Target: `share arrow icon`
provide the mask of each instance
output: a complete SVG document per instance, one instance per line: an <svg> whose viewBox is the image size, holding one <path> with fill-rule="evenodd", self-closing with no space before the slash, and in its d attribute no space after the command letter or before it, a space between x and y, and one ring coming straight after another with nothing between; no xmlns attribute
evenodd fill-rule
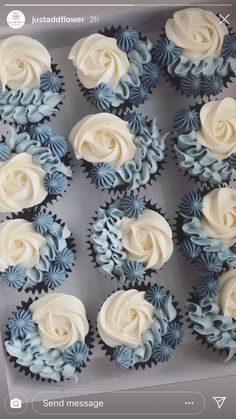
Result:
<svg viewBox="0 0 236 419"><path fill-rule="evenodd" d="M226 399L226 397L212 397L213 399L217 404L218 410L219 408L220 410L223 405Z"/></svg>

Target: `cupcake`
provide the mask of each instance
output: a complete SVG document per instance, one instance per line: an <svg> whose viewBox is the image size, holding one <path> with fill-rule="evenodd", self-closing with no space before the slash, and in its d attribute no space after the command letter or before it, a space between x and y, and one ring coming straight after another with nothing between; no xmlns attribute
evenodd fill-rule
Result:
<svg viewBox="0 0 236 419"><path fill-rule="evenodd" d="M65 192L68 186L68 181L72 173L69 165L68 152L68 145L65 138L54 133L54 131L47 124L31 125L25 131L17 131L12 127L10 127L6 138L2 138L0 144L0 213L13 212L18 212L24 209L31 208L41 204L46 204L58 198L61 194Z"/></svg>
<svg viewBox="0 0 236 419"><path fill-rule="evenodd" d="M34 291L40 292L43 290L54 289L62 285L71 270L75 260L74 242L69 228L60 220L56 219L56 216L52 216L51 212L47 213L45 211L33 212L28 211L13 216L0 224L0 279L9 286L19 290Z"/></svg>
<svg viewBox="0 0 236 419"><path fill-rule="evenodd" d="M182 342L183 334L180 312L172 296L161 287L156 284L152 286L148 284L145 286L143 282L139 287L118 290L108 297L104 302L98 314L97 321L98 332L101 339L99 343L107 356L116 363L118 367L125 369L151 367L152 364L164 363L170 360L176 347Z"/></svg>
<svg viewBox="0 0 236 419"><path fill-rule="evenodd" d="M10 358L10 362L14 362L14 367L38 380L53 382L57 382L72 378L78 381L78 375L89 360L92 353L93 343L93 333L88 321L84 305L79 299L74 296L61 293L51 293L33 301L30 299L26 302L22 302L10 316L5 341L5 348Z"/></svg>
<svg viewBox="0 0 236 419"><path fill-rule="evenodd" d="M221 184L229 181L234 178L236 171L236 101L232 98L228 97L220 100L213 100L203 104L187 109L183 109L177 112L174 119L174 127L177 132L177 137L174 146L180 168L196 180L201 182L206 185L213 184Z"/></svg>
<svg viewBox="0 0 236 419"><path fill-rule="evenodd" d="M131 191L137 189L150 183L151 179L160 174L163 165L165 154L165 141L166 135L160 133L156 119L148 120L140 114L135 113L128 113L121 117L107 113L101 113L86 116L72 128L69 138L77 159L82 159L84 170L91 182L95 184L97 188L102 190L107 189L111 190L115 189Z"/></svg>
<svg viewBox="0 0 236 419"><path fill-rule="evenodd" d="M87 37L80 39L72 48L68 57L73 63L76 69L77 79L82 92L89 102L93 105L100 111L122 111L144 103L149 98L152 88L156 86L159 78L159 69L156 63L153 62L153 46L149 39L141 35L132 27L125 27L119 26L117 29L112 26L110 29L106 29L98 34L92 34Z"/></svg>
<svg viewBox="0 0 236 419"><path fill-rule="evenodd" d="M0 119L11 124L24 125L37 123L44 120L48 120L58 112L58 105L62 103L63 97L63 81L57 66L53 64L48 51L39 41L27 36L12 36L0 41L0 60L1 64L0 71Z"/></svg>
<svg viewBox="0 0 236 419"><path fill-rule="evenodd" d="M191 7L175 12L172 18L167 20L164 31L159 40L156 47L155 52L156 61L163 70L167 78L175 88L188 96L206 95L209 97L218 95L236 74L236 34L227 29L226 25L212 12L198 8Z"/></svg>
<svg viewBox="0 0 236 419"><path fill-rule="evenodd" d="M236 190L232 188L227 187L223 188L217 188L210 191L206 190L201 193L200 191L187 193L182 200L177 218L177 234L180 247L183 255L193 263L201 270L206 273L213 272L221 272L223 268L231 268L236 267Z"/></svg>
<svg viewBox="0 0 236 419"><path fill-rule="evenodd" d="M236 292L236 270L232 269L217 275L206 275L199 280L197 286L193 291L189 300L186 305L187 306L188 316L194 334L204 343L216 350L227 355L226 362L234 357L236 353Z"/></svg>
<svg viewBox="0 0 236 419"><path fill-rule="evenodd" d="M115 278L129 283L138 283L145 279L146 275L150 275L151 272L159 270L171 258L173 251L173 245L171 228L159 209L154 206L143 198L137 195L126 195L99 208L91 224L91 229L89 233L89 247L93 261L102 273L111 279Z"/></svg>

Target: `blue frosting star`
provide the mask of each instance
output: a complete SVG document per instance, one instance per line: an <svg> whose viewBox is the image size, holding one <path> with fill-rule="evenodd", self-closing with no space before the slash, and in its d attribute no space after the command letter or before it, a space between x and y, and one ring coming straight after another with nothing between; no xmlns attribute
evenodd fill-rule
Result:
<svg viewBox="0 0 236 419"><path fill-rule="evenodd" d="M63 355L65 362L71 365L77 369L80 365L85 363L88 357L89 353L89 348L87 344L85 343L79 342L75 342L74 344L70 346L64 351Z"/></svg>
<svg viewBox="0 0 236 419"><path fill-rule="evenodd" d="M140 114L135 113L137 112L129 112L124 116L124 120L128 122L129 128L131 132L135 135L139 134L146 125L146 119Z"/></svg>
<svg viewBox="0 0 236 419"><path fill-rule="evenodd" d="M133 356L133 351L130 347L122 345L123 346L116 347L113 351L113 357L118 366L125 369L130 367L132 366Z"/></svg>
<svg viewBox="0 0 236 419"><path fill-rule="evenodd" d="M203 298L210 297L208 298L212 298L215 297L218 293L220 288L219 284L217 280L214 276L207 275L207 276L202 277L198 282L196 287L196 291L199 296Z"/></svg>
<svg viewBox="0 0 236 419"><path fill-rule="evenodd" d="M181 54L182 53L182 49L175 44L174 42L170 41L167 37L163 37L160 41L159 40L155 49L155 57L158 63L162 66L167 66L171 63L175 61Z"/></svg>
<svg viewBox="0 0 236 419"><path fill-rule="evenodd" d="M43 281L49 288L53 289L61 285L62 285L65 280L66 276L66 274L65 270L51 264L49 267L48 271L43 273Z"/></svg>
<svg viewBox="0 0 236 419"><path fill-rule="evenodd" d="M172 346L163 339L161 343L156 345L154 345L152 355L153 359L157 362L161 362L163 363L168 361L171 357L172 356L173 350Z"/></svg>
<svg viewBox="0 0 236 419"><path fill-rule="evenodd" d="M9 287L17 288L18 289L23 287L26 281L25 271L21 266L17 265L15 266L9 266L1 275L1 279L5 282L6 282Z"/></svg>
<svg viewBox="0 0 236 419"><path fill-rule="evenodd" d="M130 88L130 96L129 98L130 102L137 106L138 105L143 104L149 97L149 91L148 87L144 86L141 83L140 86Z"/></svg>
<svg viewBox="0 0 236 419"><path fill-rule="evenodd" d="M174 128L182 134L185 134L190 132L193 130L197 130L200 126L200 121L199 114L197 111L193 110L188 110L182 109L175 114L174 119Z"/></svg>
<svg viewBox="0 0 236 419"><path fill-rule="evenodd" d="M91 168L90 173L91 182L101 189L108 189L113 187L115 183L116 179L116 175L115 170L112 164L110 163L98 163Z"/></svg>
<svg viewBox="0 0 236 419"><path fill-rule="evenodd" d="M57 172L53 172L51 173L47 173L44 179L44 183L47 190L49 194L53 195L57 195L61 194L66 191L66 190L68 186L68 181L65 175L61 173Z"/></svg>
<svg viewBox="0 0 236 419"><path fill-rule="evenodd" d="M204 77L203 84L203 89L204 93L208 95L208 96L213 95L215 96L221 92L224 86L223 79L218 75L213 75L215 76Z"/></svg>
<svg viewBox="0 0 236 419"><path fill-rule="evenodd" d="M143 71L141 76L140 79L143 85L149 88L154 87L155 87L159 79L160 73L159 66L158 68L157 64L151 62L143 66Z"/></svg>
<svg viewBox="0 0 236 419"><path fill-rule="evenodd" d="M169 323L166 334L165 335L165 342L174 348L182 342L184 336L184 332L179 322L177 321L173 321Z"/></svg>
<svg viewBox="0 0 236 419"><path fill-rule="evenodd" d="M46 124L37 124L39 125L34 124L36 125L31 125L29 129L29 133L32 140L34 140L38 141L43 145L47 144L50 139L50 137L54 134L52 128Z"/></svg>
<svg viewBox="0 0 236 419"><path fill-rule="evenodd" d="M155 285L147 289L145 293L145 298L147 301L155 306L155 308L160 308L160 307L164 302L166 299L167 295L163 288L155 284Z"/></svg>
<svg viewBox="0 0 236 419"><path fill-rule="evenodd" d="M74 263L75 259L75 255L73 251L70 249L66 248L61 251L56 253L54 262L56 266L62 269L66 270L70 270Z"/></svg>
<svg viewBox="0 0 236 419"><path fill-rule="evenodd" d="M46 234L49 230L52 225L53 225L54 221L52 216L44 211L40 211L42 212L38 212L33 218L34 225L37 232L41 234Z"/></svg>
<svg viewBox="0 0 236 419"><path fill-rule="evenodd" d="M118 47L122 50L126 52L130 51L134 47L136 43L139 39L139 35L137 31L134 28L126 26L127 27L121 27L115 32L114 37L116 38Z"/></svg>
<svg viewBox="0 0 236 419"><path fill-rule="evenodd" d="M141 282L144 278L146 270L143 264L135 260L131 261L132 260L124 262L124 263L121 268L122 271L125 277L125 280L132 282L137 282L135 281Z"/></svg>
<svg viewBox="0 0 236 419"><path fill-rule="evenodd" d="M202 78L199 76L195 76L190 74L186 76L181 78L180 80L180 84L181 88L186 95L191 96L191 95L195 96L201 93L203 86Z"/></svg>
<svg viewBox="0 0 236 419"><path fill-rule="evenodd" d="M129 217L130 218L138 218L144 211L146 207L145 203L144 198L131 194L128 196L126 196L120 200L120 209L124 212L125 216Z"/></svg>
<svg viewBox="0 0 236 419"><path fill-rule="evenodd" d="M216 253L206 253L202 252L196 260L196 266L201 270L207 272L221 272L223 266L223 262L221 261Z"/></svg>
<svg viewBox="0 0 236 419"><path fill-rule="evenodd" d="M236 35L234 34L229 34L224 37L223 45L222 43L221 55L226 58L230 57L235 58L236 58Z"/></svg>
<svg viewBox="0 0 236 419"><path fill-rule="evenodd" d="M63 136L58 136L60 135L53 134L50 139L45 145L51 150L54 155L60 157L60 158L65 156L68 151L68 144L66 140Z"/></svg>
<svg viewBox="0 0 236 419"><path fill-rule="evenodd" d="M100 83L97 87L90 89L87 90L87 97L90 101L92 105L94 105L101 111L105 111L109 110L114 98L114 92L112 88L110 87L105 83Z"/></svg>
<svg viewBox="0 0 236 419"><path fill-rule="evenodd" d="M200 193L198 192L191 192L187 194L186 194L183 199L180 206L180 210L183 216L192 217L196 217L200 218L202 214L202 210L203 206L202 201L202 197Z"/></svg>
<svg viewBox="0 0 236 419"><path fill-rule="evenodd" d="M0 161L4 161L8 160L11 156L11 151L10 147L6 144L2 142L1 144L0 142Z"/></svg>
<svg viewBox="0 0 236 419"><path fill-rule="evenodd" d="M184 256L188 258L193 259L198 257L202 250L201 247L192 242L190 239L185 239L181 244L181 250Z"/></svg>
<svg viewBox="0 0 236 419"><path fill-rule="evenodd" d="M54 72L52 72L48 71L41 76L41 82L40 86L43 91L51 91L54 93L60 92L59 91L61 87L62 83L62 82L61 78Z"/></svg>
<svg viewBox="0 0 236 419"><path fill-rule="evenodd" d="M29 311L22 308L18 309L14 312L12 314L9 321L9 327L12 337L18 338L19 337L23 338L27 333L33 332L36 328L36 326L32 319L32 315Z"/></svg>

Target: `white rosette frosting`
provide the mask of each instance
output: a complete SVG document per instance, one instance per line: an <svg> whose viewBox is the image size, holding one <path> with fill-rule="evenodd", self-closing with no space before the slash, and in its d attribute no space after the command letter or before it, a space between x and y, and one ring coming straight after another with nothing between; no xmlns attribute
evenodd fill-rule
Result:
<svg viewBox="0 0 236 419"><path fill-rule="evenodd" d="M202 228L203 227L207 233L209 237L215 238L220 240L228 246L232 246L236 241L236 190L228 187L224 188L214 189L203 197L203 206L202 210L203 216L201 219Z"/></svg>
<svg viewBox="0 0 236 419"><path fill-rule="evenodd" d="M168 39L174 42L177 46L182 48L184 56L193 61L199 61L210 57L215 58L220 56L221 49L223 44L224 36L228 34L228 30L224 23L220 24L219 20L213 12L197 8L187 8L174 13L173 18L167 20L165 27L165 31Z"/></svg>
<svg viewBox="0 0 236 419"><path fill-rule="evenodd" d="M27 36L17 35L0 41L0 84L3 89L7 86L11 89L20 90L25 87L34 88L40 87L40 78L42 74L48 71L51 71L51 59L48 51L40 42Z"/></svg>
<svg viewBox="0 0 236 419"><path fill-rule="evenodd" d="M37 300L30 305L29 309L32 313L33 321L37 323L38 327L38 331L42 340L42 343L45 348L56 348L62 352L67 348L76 342L79 341L84 343L85 338L89 331L89 326L84 305L79 299L71 295L60 293L54 293L45 296Z"/></svg>
<svg viewBox="0 0 236 419"><path fill-rule="evenodd" d="M122 244L128 253L128 258L138 261L145 264L146 268L159 269L169 260L173 252L172 232L168 223L162 215L155 211L147 209L137 219L133 218L123 217L121 228L123 235Z"/></svg>
<svg viewBox="0 0 236 419"><path fill-rule="evenodd" d="M224 316L227 316L235 320L236 320L236 270L234 269L233 269L221 275L218 279L219 285L220 287L216 300L217 303L220 307Z"/></svg>
<svg viewBox="0 0 236 419"><path fill-rule="evenodd" d="M8 220L0 224L0 272L2 272L9 266L13 266L20 265L25 268L31 268L38 264L40 257L40 250L46 243L46 239L35 231L33 224L23 219L16 219L12 220Z"/></svg>
<svg viewBox="0 0 236 419"><path fill-rule="evenodd" d="M212 157L222 161L227 158L232 154L236 152L236 100L229 97L224 99L209 102L203 105L200 111L201 128L196 131L196 138L202 145L208 149Z"/></svg>
<svg viewBox="0 0 236 419"><path fill-rule="evenodd" d="M135 136L131 133L128 126L128 122L124 121L120 118L112 114L103 113L92 115L88 115L80 121L73 127L69 137L77 159L83 159L91 163L98 163L102 162L111 163L117 168L123 165L127 162L133 159L136 151L136 147L134 143Z"/></svg>
<svg viewBox="0 0 236 419"><path fill-rule="evenodd" d="M131 289L126 291L120 290L114 293L106 299L101 308L97 318L98 331L100 336L104 343L113 348L122 345L126 345L132 348L138 347L142 341L142 333L152 326L155 307L144 299L145 292L134 289Z"/></svg>
<svg viewBox="0 0 236 419"><path fill-rule="evenodd" d="M22 153L13 155L10 159L0 163L0 212L20 211L25 208L29 208L41 203L46 197L48 193L44 185L44 178L46 174L45 170L33 162L33 157L29 154L24 152Z"/></svg>
<svg viewBox="0 0 236 419"><path fill-rule="evenodd" d="M90 89L95 87L102 83L107 83L110 87L115 88L118 84L123 75L127 74L129 66L129 61L125 52L118 48L116 39L99 34L93 34L85 38L80 39L72 48L68 57L73 63L77 70L77 76L85 88Z"/></svg>

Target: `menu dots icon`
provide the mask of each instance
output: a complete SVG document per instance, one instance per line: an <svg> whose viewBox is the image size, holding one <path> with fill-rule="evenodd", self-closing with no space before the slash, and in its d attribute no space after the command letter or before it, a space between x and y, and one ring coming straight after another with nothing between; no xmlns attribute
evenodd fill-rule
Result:
<svg viewBox="0 0 236 419"><path fill-rule="evenodd" d="M192 401L185 401L185 405L194 405L194 402Z"/></svg>

